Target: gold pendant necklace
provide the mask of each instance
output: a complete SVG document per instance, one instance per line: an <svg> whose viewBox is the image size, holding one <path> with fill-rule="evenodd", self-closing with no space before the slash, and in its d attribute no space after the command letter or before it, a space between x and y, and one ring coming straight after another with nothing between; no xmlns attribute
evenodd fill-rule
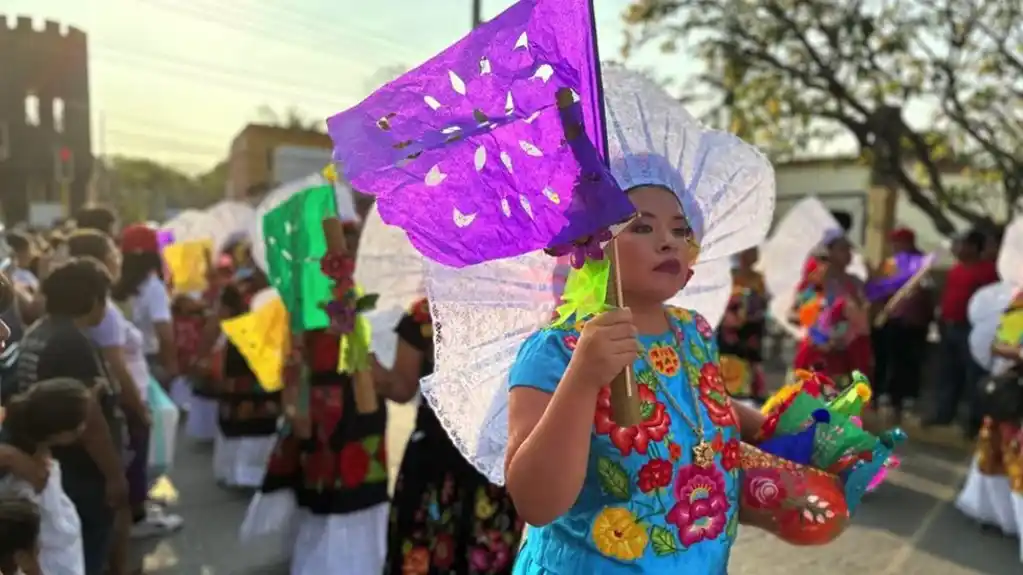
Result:
<svg viewBox="0 0 1023 575"><path fill-rule="evenodd" d="M687 382L698 423L694 423L686 414L679 403L675 399L666 386L660 386L675 411L680 415L696 436L696 442L692 448L692 460L695 465L704 468L709 468L714 464L715 451L712 445L706 440L699 398L696 393L695 386L691 382ZM671 317L667 317L674 339L674 348L681 357L681 338L677 327ZM644 361L650 369L656 371L649 360L644 346Z"/></svg>

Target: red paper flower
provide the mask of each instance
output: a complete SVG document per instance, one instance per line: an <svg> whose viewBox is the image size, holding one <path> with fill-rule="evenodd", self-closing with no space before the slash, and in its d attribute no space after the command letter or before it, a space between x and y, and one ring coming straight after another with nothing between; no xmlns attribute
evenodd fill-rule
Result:
<svg viewBox="0 0 1023 575"><path fill-rule="evenodd" d="M350 488L361 485L364 481L368 472L371 459L360 442L352 442L345 445L342 449L338 458L339 472L343 485Z"/></svg>
<svg viewBox="0 0 1023 575"><path fill-rule="evenodd" d="M416 323L421 324L430 324L432 321L429 304L427 298L422 298L413 304L409 310L409 314Z"/></svg>
<svg viewBox="0 0 1023 575"><path fill-rule="evenodd" d="M671 463L663 459L652 459L643 465L638 472L638 479L637 484L642 492L647 493L659 488L667 487L670 483L672 478L673 468Z"/></svg>
<svg viewBox="0 0 1023 575"><path fill-rule="evenodd" d="M663 404L657 401L656 395L645 385L638 386L643 418L643 423L630 427L620 427L612 420L610 387L605 387L599 392L594 420L595 429L598 434L608 435L613 445L618 448L623 456L628 455L633 451L646 454L651 440L660 442L670 430L671 419Z"/></svg>
<svg viewBox="0 0 1023 575"><path fill-rule="evenodd" d="M324 275L339 283L350 281L355 269L355 263L354 259L345 254L339 253L328 253L323 256L320 263L321 271Z"/></svg>

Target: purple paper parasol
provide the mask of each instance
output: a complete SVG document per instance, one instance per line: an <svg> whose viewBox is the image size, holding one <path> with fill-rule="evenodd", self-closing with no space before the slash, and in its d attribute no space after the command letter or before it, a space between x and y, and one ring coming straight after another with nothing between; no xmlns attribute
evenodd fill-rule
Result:
<svg viewBox="0 0 1023 575"><path fill-rule="evenodd" d="M888 276L871 280L865 287L865 292L868 300L874 302L886 299L892 296L916 274L922 268L931 265L936 254L923 254L908 252L901 252L892 257L894 271Z"/></svg>
<svg viewBox="0 0 1023 575"><path fill-rule="evenodd" d="M157 234L158 246L162 249L175 242L174 234L172 230L167 229L165 230L159 230Z"/></svg>
<svg viewBox="0 0 1023 575"><path fill-rule="evenodd" d="M378 90L360 104L327 120L335 147L333 156L355 189L376 195L379 214L386 223L403 228L416 248L427 258L458 267L572 242L625 219L635 211L603 163L604 141L600 76L590 0L522 0L429 61Z"/></svg>

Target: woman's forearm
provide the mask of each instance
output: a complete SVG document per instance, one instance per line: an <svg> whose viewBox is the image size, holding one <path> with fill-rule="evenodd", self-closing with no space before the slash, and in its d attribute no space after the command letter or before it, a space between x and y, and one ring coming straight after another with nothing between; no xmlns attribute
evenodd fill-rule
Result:
<svg viewBox="0 0 1023 575"><path fill-rule="evenodd" d="M521 517L531 525L538 526L549 523L569 510L579 496L586 475L597 392L592 383L578 380L569 369L554 393L538 422L511 457L507 467L506 479L509 492Z"/></svg>
<svg viewBox="0 0 1023 575"><path fill-rule="evenodd" d="M760 411L742 403L732 401L732 404L737 417L741 436L744 441L751 443L755 441L761 429L766 418Z"/></svg>

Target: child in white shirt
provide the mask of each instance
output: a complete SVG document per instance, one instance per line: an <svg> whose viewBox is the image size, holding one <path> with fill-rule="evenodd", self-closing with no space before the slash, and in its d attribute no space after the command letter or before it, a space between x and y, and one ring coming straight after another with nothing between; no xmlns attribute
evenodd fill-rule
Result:
<svg viewBox="0 0 1023 575"><path fill-rule="evenodd" d="M80 520L74 505L63 490L60 465L51 458L50 448L73 444L80 439L91 404L90 391L76 379L58 378L35 383L26 391L13 397L5 409L3 425L0 429L0 443L8 444L49 465L49 477L44 488L38 492L28 481L9 475L0 477L0 496L16 496L38 505L40 519L38 564L45 575L84 575L85 571Z"/></svg>
<svg viewBox="0 0 1023 575"><path fill-rule="evenodd" d="M40 566L38 558L39 552L40 516L38 507L27 499L15 496L0 496L0 572L4 575L45 575Z"/></svg>

